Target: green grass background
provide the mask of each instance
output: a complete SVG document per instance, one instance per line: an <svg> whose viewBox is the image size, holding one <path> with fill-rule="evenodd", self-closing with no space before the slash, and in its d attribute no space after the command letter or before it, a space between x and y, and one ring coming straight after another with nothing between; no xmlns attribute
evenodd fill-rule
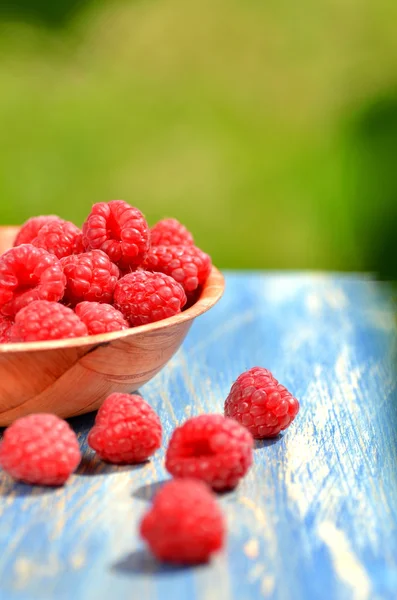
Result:
<svg viewBox="0 0 397 600"><path fill-rule="evenodd" d="M20 0L0 10L0 223L19 223L33 214L55 212L80 224L94 202L121 197L140 208L151 223L164 216L176 216L194 231L197 243L210 252L221 267L354 270L367 269L392 270L395 256L397 129L397 2L356 0L266 0L155 0L74 2L66 0L55 3Z"/></svg>

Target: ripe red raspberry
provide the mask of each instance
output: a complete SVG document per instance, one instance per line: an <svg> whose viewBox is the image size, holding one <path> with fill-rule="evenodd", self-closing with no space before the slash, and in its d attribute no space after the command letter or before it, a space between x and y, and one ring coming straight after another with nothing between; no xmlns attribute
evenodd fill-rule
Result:
<svg viewBox="0 0 397 600"><path fill-rule="evenodd" d="M194 245L193 235L176 219L172 218L168 218L160 221L151 228L151 242L152 246L167 245Z"/></svg>
<svg viewBox="0 0 397 600"><path fill-rule="evenodd" d="M225 403L225 415L234 419L246 427L256 439L276 437L279 433L290 425L299 411L299 403L273 376L268 370L260 367L255 367L240 375L233 385Z"/></svg>
<svg viewBox="0 0 397 600"><path fill-rule="evenodd" d="M246 474L253 460L253 439L248 430L240 425L235 421L216 414L208 415L206 414L189 419L181 426L174 430L166 452L166 468L172 476L185 478L190 477L201 479L211 486L214 490L221 491L234 488L242 477Z"/></svg>
<svg viewBox="0 0 397 600"><path fill-rule="evenodd" d="M158 321L172 316L180 312L186 301L186 296L182 287L172 278L159 273L153 273L142 271L136 271L120 279L116 285L114 293L114 306L121 311L124 316L132 327Z"/></svg>
<svg viewBox="0 0 397 600"><path fill-rule="evenodd" d="M156 495L152 506L145 515L140 525L140 533L142 537L148 544L152 553L159 560L182 564L195 564L207 562L211 555L223 548L225 533L225 528L223 516L214 495L203 482L192 479L168 481Z"/></svg>
<svg viewBox="0 0 397 600"><path fill-rule="evenodd" d="M104 402L97 414L94 426L88 434L88 443L104 461L117 464L132 464L144 462L161 446L162 428L158 415L141 396L118 393L112 393Z"/></svg>
<svg viewBox="0 0 397 600"><path fill-rule="evenodd" d="M33 302L18 312L15 318L15 322L10 331L10 338L12 342L26 342L52 340L84 336L88 334L87 327L73 311L73 310L61 304L42 300Z"/></svg>
<svg viewBox="0 0 397 600"><path fill-rule="evenodd" d="M60 260L66 277L66 285L65 294L63 299L64 303L73 306L82 301L87 301L111 303L113 299L114 288L119 277L119 270L117 266L111 262L108 256L100 250L95 250L81 254L68 256Z"/></svg>
<svg viewBox="0 0 397 600"><path fill-rule="evenodd" d="M0 314L0 343L7 343L9 342L9 338L10 330L13 324L12 320Z"/></svg>
<svg viewBox="0 0 397 600"><path fill-rule="evenodd" d="M61 220L58 216L54 215L44 215L42 216L32 217L25 222L21 227L15 239L14 246L17 246L22 244L31 243L37 236L41 228L48 223L54 221L59 221Z"/></svg>
<svg viewBox="0 0 397 600"><path fill-rule="evenodd" d="M150 230L144 217L140 211L122 200L114 200L107 203L103 202L95 204L83 226L83 243L86 250L101 249L108 255L112 262L116 263L123 270L140 265L144 260L149 249L150 241Z"/></svg>
<svg viewBox="0 0 397 600"><path fill-rule="evenodd" d="M75 308L75 312L82 322L86 325L89 335L93 335L126 329L129 327L121 312L109 304L94 302L80 302Z"/></svg>
<svg viewBox="0 0 397 600"><path fill-rule="evenodd" d="M185 292L190 292L196 290L199 285L203 285L207 279L211 271L211 260L209 256L197 247L193 246L164 246L153 246L146 259L144 267L149 271L161 272L172 277L183 286Z"/></svg>
<svg viewBox="0 0 397 600"><path fill-rule="evenodd" d="M30 244L23 244L10 249L0 257L0 313L6 316L13 316L21 309L32 301L39 300L59 301L64 294L66 279L59 261L56 257L43 249L37 248Z"/></svg>
<svg viewBox="0 0 397 600"><path fill-rule="evenodd" d="M72 254L76 254L83 251L82 242L82 233L80 229L70 221L57 220L53 220L41 227L36 237L32 240L32 244L37 247L42 248L55 255L59 259Z"/></svg>
<svg viewBox="0 0 397 600"><path fill-rule="evenodd" d="M0 464L6 472L16 479L32 484L54 486L63 485L80 463L81 455L76 435L67 422L52 414L43 413L30 415L18 419L6 429L0 447Z"/></svg>

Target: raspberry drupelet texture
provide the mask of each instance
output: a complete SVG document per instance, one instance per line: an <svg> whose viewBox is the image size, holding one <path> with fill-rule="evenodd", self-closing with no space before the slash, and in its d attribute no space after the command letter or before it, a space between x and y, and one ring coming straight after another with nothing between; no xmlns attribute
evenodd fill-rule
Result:
<svg viewBox="0 0 397 600"><path fill-rule="evenodd" d="M18 419L6 429L0 447L0 464L6 472L16 479L26 483L53 486L63 485L80 463L81 455L76 435L67 422L52 414L39 413L31 415Z"/></svg>
<svg viewBox="0 0 397 600"><path fill-rule="evenodd" d="M150 251L143 267L149 271L161 272L172 277L183 286L185 292L192 292L205 283L211 271L211 260L209 256L197 247L193 246L161 246L153 246Z"/></svg>
<svg viewBox="0 0 397 600"><path fill-rule="evenodd" d="M192 479L168 481L156 495L152 506L141 521L140 528L141 537L146 541L151 551L158 560L182 564L197 564L207 562L212 554L222 549L225 536L225 528L223 516L213 493L203 482Z"/></svg>
<svg viewBox="0 0 397 600"><path fill-rule="evenodd" d="M182 286L171 277L160 273L154 273L142 271L136 271L120 279L116 285L114 295L114 305L124 316L132 327L158 321L173 316L181 311L186 302L186 296Z"/></svg>
<svg viewBox="0 0 397 600"><path fill-rule="evenodd" d="M151 242L152 246L167 245L194 245L193 235L176 219L172 218L168 218L160 221L151 228Z"/></svg>
<svg viewBox="0 0 397 600"><path fill-rule="evenodd" d="M36 238L41 228L48 223L61 220L58 216L54 215L44 215L42 216L32 217L25 222L21 227L15 239L14 246L23 244L30 243Z"/></svg>
<svg viewBox="0 0 397 600"><path fill-rule="evenodd" d="M97 414L94 425L88 436L88 443L104 461L117 464L132 464L144 462L161 446L162 428L159 418L155 412L141 396L118 393L112 393L104 402Z"/></svg>
<svg viewBox="0 0 397 600"><path fill-rule="evenodd" d="M29 244L23 244L10 249L0 257L0 313L6 316L13 316L21 309L33 301L38 300L59 301L64 294L66 279L59 261L55 256L42 249Z"/></svg>
<svg viewBox="0 0 397 600"><path fill-rule="evenodd" d="M299 402L289 393L287 389L278 382L268 370L260 367L255 367L240 375L233 385L225 403L225 415L234 419L246 427L256 439L276 437L281 431L287 429L296 416L299 410Z"/></svg>
<svg viewBox="0 0 397 600"><path fill-rule="evenodd" d="M73 310L61 304L55 302L41 301L34 301L18 312L15 318L15 322L10 331L10 341L15 342L26 342L50 340L54 340L84 336L88 334L87 327L73 311Z"/></svg>
<svg viewBox="0 0 397 600"><path fill-rule="evenodd" d="M86 325L89 335L94 335L127 329L129 326L122 313L111 305L97 302L80 302L75 308L75 312L82 322Z"/></svg>
<svg viewBox="0 0 397 600"><path fill-rule="evenodd" d="M86 250L99 249L105 252L111 260L123 270L139 266L145 260L150 244L150 230L144 217L140 211L122 200L114 200L107 203L103 202L95 204L83 226L83 243Z"/></svg>
<svg viewBox="0 0 397 600"><path fill-rule="evenodd" d="M41 227L36 237L32 240L32 244L37 247L42 248L53 254L59 259L77 253L83 252L82 239L82 233L80 229L71 222L58 219L49 222Z"/></svg>
<svg viewBox="0 0 397 600"><path fill-rule="evenodd" d="M3 316L0 313L0 343L7 343L11 340L9 338L10 334L10 330L13 324L12 320L8 318Z"/></svg>
<svg viewBox="0 0 397 600"><path fill-rule="evenodd" d="M113 263L105 253L100 250L93 250L77 255L72 255L61 259L61 263L66 279L66 287L63 300L65 304L73 306L80 302L86 301L112 303L114 289L120 275L118 267Z"/></svg>
<svg viewBox="0 0 397 600"><path fill-rule="evenodd" d="M253 457L253 439L249 431L234 420L216 414L193 417L174 430L166 452L166 468L172 476L182 478L191 477L203 480L215 490L220 491L233 489L247 472L252 463Z"/></svg>

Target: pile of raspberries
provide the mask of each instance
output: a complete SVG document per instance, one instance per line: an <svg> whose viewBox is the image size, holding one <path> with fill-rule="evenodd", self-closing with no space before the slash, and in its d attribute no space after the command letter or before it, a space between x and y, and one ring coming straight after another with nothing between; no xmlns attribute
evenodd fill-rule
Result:
<svg viewBox="0 0 397 600"><path fill-rule="evenodd" d="M26 342L61 339L106 333L155 322L175 315L195 302L211 271L212 266L210 257L195 245L191 233L175 219L163 219L150 229L142 213L121 199L94 204L81 230L72 223L53 215L33 217L22 225L12 248L0 256L0 343Z"/></svg>
<svg viewBox="0 0 397 600"><path fill-rule="evenodd" d="M196 300L211 271L211 258L197 247L190 232L175 219L163 219L150 230L142 212L121 200L94 204L81 230L72 223L51 215L31 218L20 229L13 247L0 257L0 344L72 338L121 330L161 320L177 314ZM192 417L174 430L166 450L165 466L173 479L162 486L140 524L140 533L157 559L175 563L194 564L204 562L223 547L225 538L225 522L214 493L234 489L247 473L253 461L254 440L275 437L292 423L299 410L299 403L265 368L256 367L240 375L233 385L224 405L224 415L214 414ZM81 463L81 453L77 436L67 422L52 414L42 413L17 419L5 432L0 445L0 466L15 479L31 484L54 486L63 485ZM116 464L133 464L145 462L162 446L162 423L153 408L139 395L112 393L97 412L95 423L88 436L88 443L101 460Z"/></svg>
<svg viewBox="0 0 397 600"><path fill-rule="evenodd" d="M158 490L151 507L140 522L140 534L156 558L173 563L194 564L208 561L212 554L220 550L225 542L225 520L214 493L232 490L247 473L253 462L254 438L258 439L276 437L292 423L299 410L299 403L274 377L267 369L256 367L240 375L234 383L225 402L223 414L204 414L190 418L174 430L166 448L165 467L173 478ZM34 414L16 420L5 432L0 447L0 465L14 478L28 483L54 486L64 484L81 462L81 453L76 435L67 422L51 414ZM95 423L88 436L88 443L100 459L115 464L132 464L144 462L160 448L162 441L162 426L156 411L139 395L113 393L105 401L97 413Z"/></svg>

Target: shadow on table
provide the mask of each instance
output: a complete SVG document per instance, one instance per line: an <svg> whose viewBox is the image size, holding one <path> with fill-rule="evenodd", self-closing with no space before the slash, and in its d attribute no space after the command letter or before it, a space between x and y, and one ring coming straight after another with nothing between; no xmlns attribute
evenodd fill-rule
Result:
<svg viewBox="0 0 397 600"><path fill-rule="evenodd" d="M154 575L152 574L167 576L189 570L191 567L184 565L172 565L160 563L144 549L137 549L115 563L111 568L112 571L120 574L129 576L140 575ZM202 566L195 567L195 569L204 567Z"/></svg>
<svg viewBox="0 0 397 600"><path fill-rule="evenodd" d="M98 411L91 412L68 419L69 424L76 433L77 434L85 437L94 425L96 416Z"/></svg>
<svg viewBox="0 0 397 600"><path fill-rule="evenodd" d="M95 454L87 455L85 453L75 475L86 477L100 476L142 469L151 462L148 460L142 463L133 465L117 465L101 461Z"/></svg>
<svg viewBox="0 0 397 600"><path fill-rule="evenodd" d="M279 434L277 437L268 439L256 440L255 441L254 449L258 449L271 446L278 443L282 441L284 434Z"/></svg>
<svg viewBox="0 0 397 600"><path fill-rule="evenodd" d="M162 480L160 481L152 482L141 486L136 489L132 491L132 496L140 500L147 502L152 502L154 498L157 493L163 486L168 480Z"/></svg>
<svg viewBox="0 0 397 600"><path fill-rule="evenodd" d="M164 480L148 483L139 487L132 492L132 496L140 500L151 503L159 490L169 481L171 481L171 479ZM235 494L236 490L234 489L232 490L226 490L221 492L217 492L217 496L219 500L224 500L228 501L231 500L235 500L236 496Z"/></svg>
<svg viewBox="0 0 397 600"><path fill-rule="evenodd" d="M32 497L52 494L65 488L61 486L49 487L51 486L33 486L20 482L16 482L2 470L0 472L0 497ZM136 465L124 465L122 466L109 464L101 461L94 455L92 456L84 456L74 475L86 477L99 476L135 470L144 468L150 461Z"/></svg>
<svg viewBox="0 0 397 600"><path fill-rule="evenodd" d="M38 486L33 486L19 482L18 483L9 478L4 482L3 479L4 475L2 471L1 476L0 497L8 498L23 497L32 497L48 495L54 494L54 493L61 488L56 487ZM9 486L8 484L8 480L9 479Z"/></svg>

